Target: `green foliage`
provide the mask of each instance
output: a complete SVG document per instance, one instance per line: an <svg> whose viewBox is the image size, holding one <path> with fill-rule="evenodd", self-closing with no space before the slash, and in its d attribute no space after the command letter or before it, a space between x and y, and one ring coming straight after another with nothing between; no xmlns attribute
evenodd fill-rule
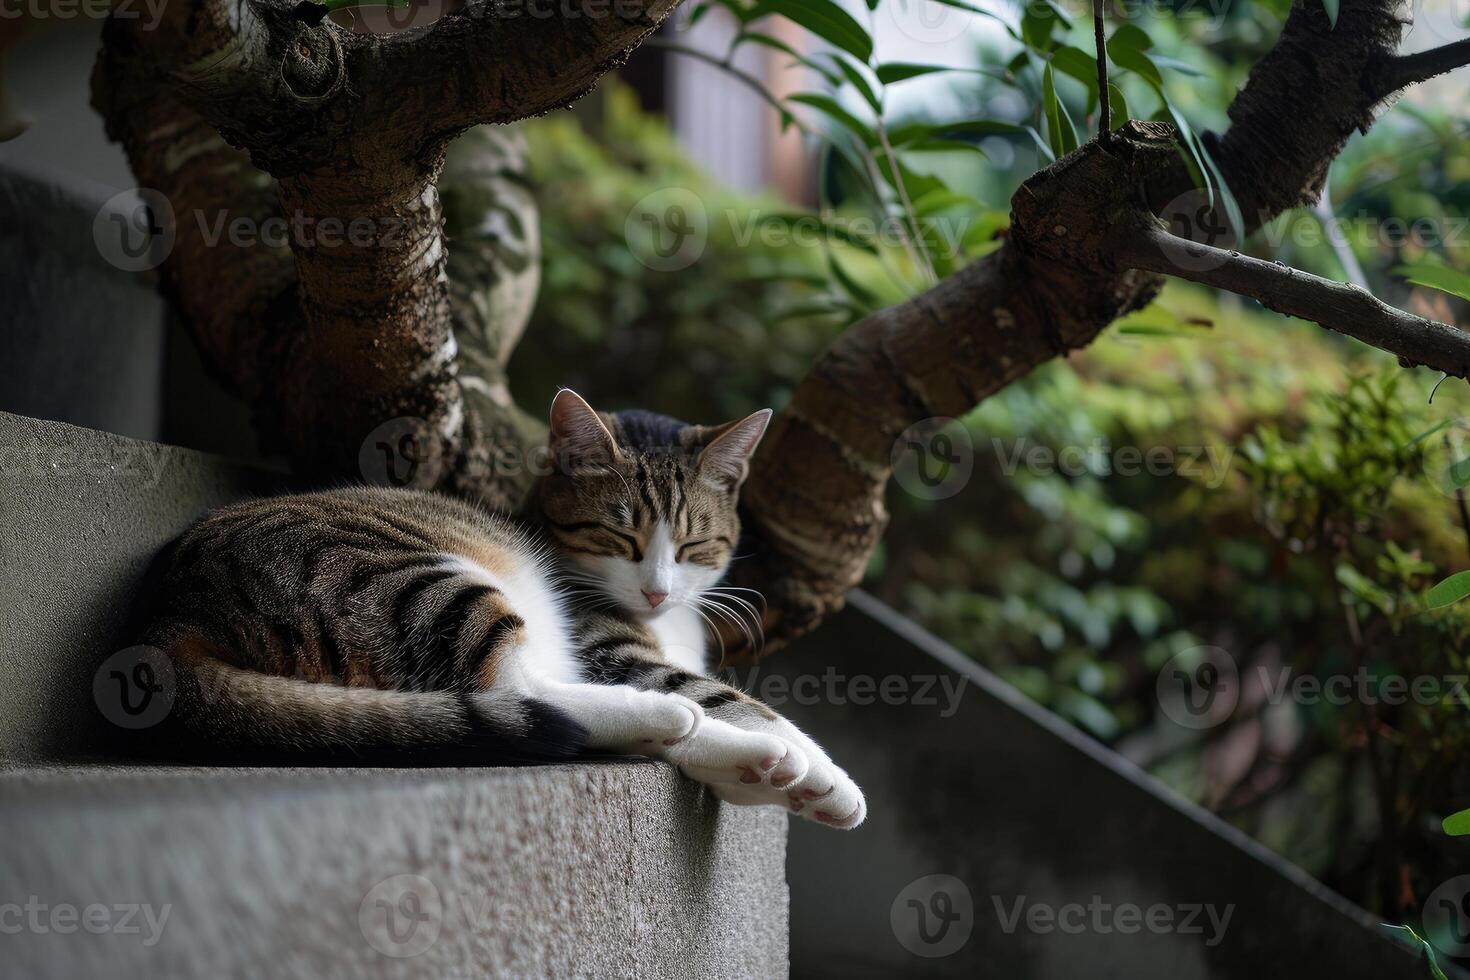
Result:
<svg viewBox="0 0 1470 980"><path fill-rule="evenodd" d="M986 402L965 421L976 450L975 476L962 495L941 508L894 490L894 527L869 586L1023 690L1102 739L1116 743L1201 803L1227 806L1241 824L1364 903L1388 910L1402 883L1383 879L1380 861L1412 868L1416 890L1454 874L1434 817L1464 807L1469 780L1470 700L1455 680L1470 671L1470 603L1438 610L1432 582L1467 563L1470 549L1448 473L1466 452L1458 419L1470 413L1470 396L1461 385L1426 402L1433 379L1404 371L1384 358L1348 350L1318 330L1256 314L1224 313L1194 290L1172 287L1158 312L1180 323L1211 316L1211 331L1108 335L1065 364L1052 364ZM1183 733L1159 715L1154 684L1166 660L1203 643L1222 647L1268 690L1275 672L1354 684L1347 701L1286 696L1265 712L1279 758L1252 753L1221 763L1230 730L1264 724L1245 709L1218 731ZM1226 780L1208 776L1223 766L1240 768ZM1431 685L1409 698L1400 687Z"/></svg>
<svg viewBox="0 0 1470 980"><path fill-rule="evenodd" d="M831 293L823 252L762 233L790 221L790 207L774 198L754 198L724 190L687 160L663 122L641 112L631 91L612 83L603 85L586 129L575 115L553 115L524 124L543 233L543 286L524 341L517 348L512 365L518 396L526 406L546 406L559 385L572 385L598 404L655 406L666 413L705 420L731 418L785 400L787 387L803 375L818 352L852 315ZM699 201L708 217L708 236L699 259L684 270L664 271L644 265L628 247L626 223L640 201L671 188L685 188ZM863 245L836 244L831 251L861 252Z"/></svg>

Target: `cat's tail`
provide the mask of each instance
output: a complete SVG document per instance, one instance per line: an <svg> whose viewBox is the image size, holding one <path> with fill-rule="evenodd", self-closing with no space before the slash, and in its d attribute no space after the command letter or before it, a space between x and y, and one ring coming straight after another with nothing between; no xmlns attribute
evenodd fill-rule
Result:
<svg viewBox="0 0 1470 980"><path fill-rule="evenodd" d="M411 692L354 687L267 674L231 665L218 641L191 627L151 631L148 646L162 651L172 664L172 676L163 678L160 687L173 689L167 725L159 735L178 725L213 748L246 756L257 754L356 759L407 757L501 765L530 764L569 759L584 748L587 732L563 712L546 703L508 691L433 691Z"/></svg>

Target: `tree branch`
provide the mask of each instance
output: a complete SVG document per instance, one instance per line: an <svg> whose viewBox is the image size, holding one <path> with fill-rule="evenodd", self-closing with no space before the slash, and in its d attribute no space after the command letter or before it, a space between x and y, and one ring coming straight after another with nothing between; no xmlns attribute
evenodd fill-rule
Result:
<svg viewBox="0 0 1470 980"><path fill-rule="evenodd" d="M1382 62L1376 73L1376 89L1379 98L1386 98L1401 89L1470 64L1470 37L1453 43L1408 55L1395 56Z"/></svg>
<svg viewBox="0 0 1470 980"><path fill-rule="evenodd" d="M509 122L563 108L587 93L604 73L623 64L640 43L654 32L681 0L524 0L469 0L460 8L422 31L410 32L384 49L385 81L408 83L429 112L429 133L453 133L477 124Z"/></svg>
<svg viewBox="0 0 1470 980"><path fill-rule="evenodd" d="M1269 309L1316 323L1398 356L1405 366L1426 366L1463 379L1470 370L1470 334L1451 326L1389 307L1359 286L1335 282L1277 263L1183 239L1157 227L1119 242L1118 261L1126 266L1182 278L1253 298Z"/></svg>

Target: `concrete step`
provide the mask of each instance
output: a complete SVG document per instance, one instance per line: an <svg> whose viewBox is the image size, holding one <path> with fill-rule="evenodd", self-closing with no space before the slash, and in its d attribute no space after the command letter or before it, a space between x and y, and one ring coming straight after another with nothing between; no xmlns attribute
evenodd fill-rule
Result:
<svg viewBox="0 0 1470 980"><path fill-rule="evenodd" d="M786 816L774 810L726 807L663 764L610 762L508 770L137 769L97 767L26 767L0 774L0 974L16 978L147 977L784 977L787 967Z"/></svg>

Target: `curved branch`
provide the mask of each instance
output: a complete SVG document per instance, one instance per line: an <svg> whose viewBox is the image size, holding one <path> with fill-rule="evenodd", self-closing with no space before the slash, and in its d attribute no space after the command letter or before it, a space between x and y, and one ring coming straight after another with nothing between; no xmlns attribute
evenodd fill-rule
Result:
<svg viewBox="0 0 1470 980"><path fill-rule="evenodd" d="M1156 227L1118 243L1118 260L1132 267L1194 281L1249 297L1277 312L1310 321L1398 356L1405 366L1426 366L1463 379L1470 370L1470 335L1454 327L1389 307L1361 287L1329 280L1277 263L1187 240Z"/></svg>

